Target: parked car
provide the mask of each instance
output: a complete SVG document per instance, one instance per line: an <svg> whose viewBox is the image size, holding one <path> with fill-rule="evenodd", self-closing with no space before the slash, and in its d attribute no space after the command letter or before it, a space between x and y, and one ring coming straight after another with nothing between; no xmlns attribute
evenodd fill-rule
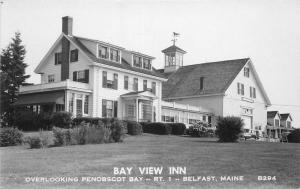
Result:
<svg viewBox="0 0 300 189"><path fill-rule="evenodd" d="M242 133L241 138L245 140L251 139L254 140L258 139L258 135L257 137L254 133L247 132L243 132L245 133Z"/></svg>

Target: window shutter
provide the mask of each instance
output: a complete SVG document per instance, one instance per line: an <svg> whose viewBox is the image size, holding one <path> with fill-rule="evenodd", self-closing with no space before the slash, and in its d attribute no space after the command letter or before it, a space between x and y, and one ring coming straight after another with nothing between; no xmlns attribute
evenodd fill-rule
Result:
<svg viewBox="0 0 300 189"><path fill-rule="evenodd" d="M89 70L87 68L85 71L85 83L89 83Z"/></svg>
<svg viewBox="0 0 300 189"><path fill-rule="evenodd" d="M107 103L106 105L106 100L103 99L102 102L102 116L103 118L107 117L107 112L106 107Z"/></svg>
<svg viewBox="0 0 300 189"><path fill-rule="evenodd" d="M114 101L114 117L117 118L118 108L118 101Z"/></svg>
<svg viewBox="0 0 300 189"><path fill-rule="evenodd" d="M241 84L241 91L242 89L241 94L244 95L244 84Z"/></svg>
<svg viewBox="0 0 300 189"><path fill-rule="evenodd" d="M253 98L256 98L256 90L253 86Z"/></svg>
<svg viewBox="0 0 300 189"><path fill-rule="evenodd" d="M113 86L114 84L113 88L117 90L118 88L118 74L114 74L114 81Z"/></svg>
<svg viewBox="0 0 300 189"><path fill-rule="evenodd" d="M102 80L103 84L103 88L106 88L107 86L107 72L105 71L103 71L103 76Z"/></svg>
<svg viewBox="0 0 300 189"><path fill-rule="evenodd" d="M156 95L156 83L154 82L152 82L152 93Z"/></svg>
<svg viewBox="0 0 300 189"><path fill-rule="evenodd" d="M74 71L73 74L73 81L77 81L77 71Z"/></svg>
<svg viewBox="0 0 300 189"><path fill-rule="evenodd" d="M143 80L143 91L146 91L147 89L147 80Z"/></svg>
<svg viewBox="0 0 300 189"><path fill-rule="evenodd" d="M237 91L239 95L240 93L240 83L237 83Z"/></svg>
<svg viewBox="0 0 300 189"><path fill-rule="evenodd" d="M252 94L252 87L250 87L250 97L251 99L253 95Z"/></svg>
<svg viewBox="0 0 300 189"><path fill-rule="evenodd" d="M59 64L58 63L58 55L59 54L55 53L55 65Z"/></svg>

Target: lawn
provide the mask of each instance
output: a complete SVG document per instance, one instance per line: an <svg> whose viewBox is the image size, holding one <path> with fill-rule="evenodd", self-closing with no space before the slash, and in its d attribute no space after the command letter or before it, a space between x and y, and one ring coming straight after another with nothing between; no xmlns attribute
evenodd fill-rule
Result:
<svg viewBox="0 0 300 189"><path fill-rule="evenodd" d="M29 149L25 146L9 147L4 147L0 148L1 156L1 186L4 188L150 188L154 187L169 188L289 188L299 188L300 162L300 155L299 144L275 143L271 143L250 141L235 143L217 143L216 139L208 138L196 138L177 136L164 136L145 134L142 136L127 136L123 143L102 144L94 145L83 145L60 147L55 147L43 149ZM127 175L126 179L130 177L143 177L144 180L140 182L131 182L127 181L123 182L69 182L49 183L25 182L26 177L44 177L49 178L65 177L82 179L84 177L102 177L125 176L123 175L114 175L113 167L133 167L133 174ZM137 167L149 167L147 166L157 167L163 167L162 175L141 175ZM186 167L186 175L171 175L173 181L168 181L169 174L166 169L173 166L178 167ZM184 176L201 176L206 178L214 175L217 181L191 181L185 182L182 180ZM221 181L221 176L243 176L244 181ZM258 181L258 176L275 176L277 181ZM152 181L154 176L162 176L164 181ZM146 181L146 177L152 180ZM174 180L177 178L181 179L178 181Z"/></svg>

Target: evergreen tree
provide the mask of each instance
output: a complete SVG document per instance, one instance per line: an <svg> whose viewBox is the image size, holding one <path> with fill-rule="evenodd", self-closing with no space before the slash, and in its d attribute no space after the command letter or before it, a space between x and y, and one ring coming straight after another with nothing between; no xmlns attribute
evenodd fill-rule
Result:
<svg viewBox="0 0 300 189"><path fill-rule="evenodd" d="M12 38L12 42L7 46L7 48L2 50L1 55L1 76L0 74L1 80L1 118L4 122L10 126L13 125L14 116L15 112L15 108L12 104L16 101L18 97L17 93L20 85L24 84L26 79L30 77L29 75L25 75L25 69L27 65L24 61L25 56L26 52L24 45L22 45L22 41L20 37L22 35L18 32L16 32L14 38Z"/></svg>

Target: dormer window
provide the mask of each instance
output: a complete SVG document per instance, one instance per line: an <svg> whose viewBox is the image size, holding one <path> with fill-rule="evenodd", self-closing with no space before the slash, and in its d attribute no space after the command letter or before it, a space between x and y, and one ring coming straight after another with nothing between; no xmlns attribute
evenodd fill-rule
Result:
<svg viewBox="0 0 300 189"><path fill-rule="evenodd" d="M150 70L151 70L151 61L150 59L141 57L142 56L133 55L133 66L136 67L145 69Z"/></svg>
<svg viewBox="0 0 300 189"><path fill-rule="evenodd" d="M149 59L144 58L143 61L143 68L146 69L151 70L151 64Z"/></svg>
<svg viewBox="0 0 300 189"><path fill-rule="evenodd" d="M99 45L98 50L98 54L99 58L108 59L109 58L108 47L106 47Z"/></svg>
<svg viewBox="0 0 300 189"><path fill-rule="evenodd" d="M133 59L134 60L133 65L136 67L142 67L142 58L137 56L134 56Z"/></svg>
<svg viewBox="0 0 300 189"><path fill-rule="evenodd" d="M115 62L119 62L120 60L120 52L117 50L111 48L110 51L110 60L114 61Z"/></svg>

